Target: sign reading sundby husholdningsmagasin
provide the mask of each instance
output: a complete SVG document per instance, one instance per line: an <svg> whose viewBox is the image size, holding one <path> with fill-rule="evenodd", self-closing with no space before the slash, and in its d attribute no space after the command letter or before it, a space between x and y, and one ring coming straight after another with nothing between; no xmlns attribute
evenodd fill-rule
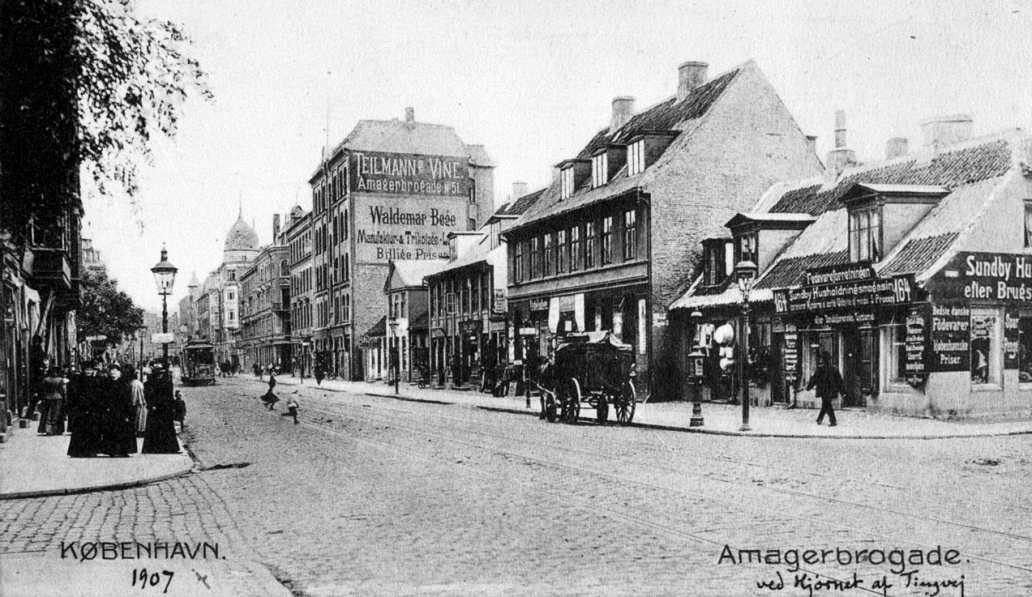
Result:
<svg viewBox="0 0 1032 597"><path fill-rule="evenodd" d="M351 153L350 190L354 193L370 193L414 196L469 196L469 174L468 158L463 157L371 152L356 152Z"/></svg>
<svg viewBox="0 0 1032 597"><path fill-rule="evenodd" d="M956 300L1032 303L1032 255L971 252L962 252L957 254L938 272L927 282L927 288L935 301Z"/></svg>

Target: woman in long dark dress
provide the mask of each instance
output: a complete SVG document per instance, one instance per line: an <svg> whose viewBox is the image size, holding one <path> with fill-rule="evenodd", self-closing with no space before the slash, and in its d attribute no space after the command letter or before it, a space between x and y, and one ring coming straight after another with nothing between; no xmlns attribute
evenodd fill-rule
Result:
<svg viewBox="0 0 1032 597"><path fill-rule="evenodd" d="M176 454L181 453L175 430L175 408L172 381L167 371L162 370L154 375L145 384L145 394L148 411L147 425L142 453L147 454Z"/></svg>
<svg viewBox="0 0 1032 597"><path fill-rule="evenodd" d="M98 382L103 379L96 376L96 372L91 368L82 374L72 377L69 387L69 403L70 407L69 424L72 433L67 454L72 457L94 457L100 452L102 440L102 426L101 405Z"/></svg>
<svg viewBox="0 0 1032 597"><path fill-rule="evenodd" d="M135 408L132 402L132 394L130 385L127 379L122 377L120 368L116 366L111 366L109 375L109 379L105 381L101 394L105 397L107 405L107 415L103 433L103 447L100 451L114 457L124 457L138 452L135 428L136 419Z"/></svg>

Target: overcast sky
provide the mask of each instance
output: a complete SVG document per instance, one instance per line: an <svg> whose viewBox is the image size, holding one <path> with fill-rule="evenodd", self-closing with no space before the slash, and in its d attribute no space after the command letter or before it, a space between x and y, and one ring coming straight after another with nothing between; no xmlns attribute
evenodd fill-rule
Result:
<svg viewBox="0 0 1032 597"><path fill-rule="evenodd" d="M707 61L711 77L754 58L806 134L817 135L820 156L830 148L836 108L847 111L848 141L863 162L883 158L886 139L903 135L920 147L920 120L938 114L971 113L976 136L1032 123L1032 2L971 0L951 2L857 1L742 2L634 1L488 1L140 0L139 13L179 22L193 41L192 52L208 73L215 101L188 103L175 140L157 144L154 162L145 168L137 205L88 196L83 236L93 238L111 274L141 307L161 308L149 269L158 261L161 243L167 243L169 258L180 270L173 299L182 297L193 271L201 279L220 262L225 235L241 208L264 244L271 240L272 217L298 203L307 210L312 206L306 181L318 165L322 146L338 144L359 119L403 118L405 106L413 106L417 120L453 126L466 143L484 144L495 161L496 202L505 201L515 180L526 181L532 190L547 184L552 164L573 156L609 119L613 96L634 95L639 111L675 93L678 65L687 60Z"/></svg>

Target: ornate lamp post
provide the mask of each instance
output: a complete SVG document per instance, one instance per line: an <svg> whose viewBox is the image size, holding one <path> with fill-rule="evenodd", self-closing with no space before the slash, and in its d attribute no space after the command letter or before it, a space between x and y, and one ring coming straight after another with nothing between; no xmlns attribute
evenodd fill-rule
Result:
<svg viewBox="0 0 1032 597"><path fill-rule="evenodd" d="M690 421L690 427L699 427L704 426L701 404L703 369L705 356L700 343L700 326L704 315L697 310L692 312L690 316L695 330L695 344L692 351L688 357L689 361L689 375L690 383L693 387L694 395L693 411Z"/></svg>
<svg viewBox="0 0 1032 597"><path fill-rule="evenodd" d="M159 295L162 296L163 309L162 314L162 333L167 335L168 329L167 296L171 294L176 274L178 269L167 260L167 251L163 246L161 252L161 259L151 270L154 275ZM163 365L166 371L169 371L168 352L168 342L163 342Z"/></svg>
<svg viewBox="0 0 1032 597"><path fill-rule="evenodd" d="M735 270L736 281L742 296L742 323L740 331L741 337L739 360L741 373L740 377L742 385L742 424L739 431L751 431L749 424L749 411L750 401L747 374L748 362L749 315L750 311L749 298L758 269L756 264L751 261L745 260L737 264Z"/></svg>

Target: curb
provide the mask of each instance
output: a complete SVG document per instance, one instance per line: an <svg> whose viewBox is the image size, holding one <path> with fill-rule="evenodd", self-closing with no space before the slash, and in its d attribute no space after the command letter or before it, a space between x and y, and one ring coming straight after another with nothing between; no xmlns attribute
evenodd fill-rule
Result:
<svg viewBox="0 0 1032 597"><path fill-rule="evenodd" d="M118 490L132 488L159 482L189 474L193 469L193 462L191 458L189 468L167 474L124 482L82 487L6 493L0 494L0 500L21 499L35 497L43 497L59 495L70 495L100 491Z"/></svg>

